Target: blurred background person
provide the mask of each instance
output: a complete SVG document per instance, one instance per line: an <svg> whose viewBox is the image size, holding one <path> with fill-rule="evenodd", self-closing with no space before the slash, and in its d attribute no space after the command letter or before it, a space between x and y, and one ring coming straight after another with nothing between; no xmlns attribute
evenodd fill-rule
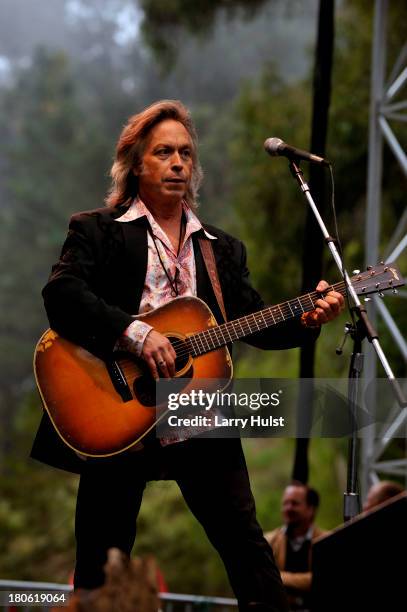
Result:
<svg viewBox="0 0 407 612"><path fill-rule="evenodd" d="M310 602L310 594L312 578L311 567L311 557L312 541L326 533L314 524L319 502L319 495L316 490L300 482L293 482L284 489L282 500L282 515L284 524L276 529L265 534L266 539L272 548L277 565L281 573L282 580L288 595L291 610L309 610Z"/></svg>
<svg viewBox="0 0 407 612"><path fill-rule="evenodd" d="M372 509L381 503L399 494L405 490L403 486L398 483L391 481L380 481L370 487L365 501L363 505L363 511L367 511Z"/></svg>

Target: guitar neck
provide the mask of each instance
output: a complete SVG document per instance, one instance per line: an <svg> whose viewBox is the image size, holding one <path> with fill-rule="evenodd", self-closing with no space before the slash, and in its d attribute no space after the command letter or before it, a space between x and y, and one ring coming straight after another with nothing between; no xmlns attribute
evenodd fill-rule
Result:
<svg viewBox="0 0 407 612"><path fill-rule="evenodd" d="M316 301L322 297L326 291L336 291L345 296L346 290L344 282L342 281L329 287L322 293L315 291L287 301L267 307L261 310L217 326L212 327L188 337L188 344L190 345L191 353L195 356L214 350L235 341L289 320L300 316L304 313L314 310Z"/></svg>

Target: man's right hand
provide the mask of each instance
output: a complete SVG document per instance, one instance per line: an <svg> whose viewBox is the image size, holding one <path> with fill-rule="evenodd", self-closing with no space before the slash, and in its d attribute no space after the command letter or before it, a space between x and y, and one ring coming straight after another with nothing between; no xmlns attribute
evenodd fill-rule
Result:
<svg viewBox="0 0 407 612"><path fill-rule="evenodd" d="M176 354L170 342L165 336L153 329L147 334L147 335L144 341L141 356L146 362L154 379L158 381L160 374L166 378L170 378L175 376L175 364Z"/></svg>

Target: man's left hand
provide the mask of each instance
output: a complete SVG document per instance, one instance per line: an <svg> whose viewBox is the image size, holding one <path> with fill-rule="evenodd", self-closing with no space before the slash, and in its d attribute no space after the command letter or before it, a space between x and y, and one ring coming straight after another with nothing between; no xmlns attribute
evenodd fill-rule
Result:
<svg viewBox="0 0 407 612"><path fill-rule="evenodd" d="M317 307L312 311L304 314L302 319L304 324L309 327L315 327L326 323L336 318L345 308L345 303L342 294L335 291L330 291L322 298L318 299L315 303ZM319 292L324 292L330 286L325 280L321 280L315 289Z"/></svg>

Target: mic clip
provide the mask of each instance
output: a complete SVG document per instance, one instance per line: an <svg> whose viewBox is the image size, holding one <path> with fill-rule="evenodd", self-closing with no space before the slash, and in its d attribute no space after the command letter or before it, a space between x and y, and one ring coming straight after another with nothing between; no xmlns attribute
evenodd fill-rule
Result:
<svg viewBox="0 0 407 612"><path fill-rule="evenodd" d="M344 330L344 334L341 343L336 347L336 351L335 351L337 355L342 355L343 353L343 349L346 341L349 335L353 331L353 327L352 323L346 322L345 325Z"/></svg>

